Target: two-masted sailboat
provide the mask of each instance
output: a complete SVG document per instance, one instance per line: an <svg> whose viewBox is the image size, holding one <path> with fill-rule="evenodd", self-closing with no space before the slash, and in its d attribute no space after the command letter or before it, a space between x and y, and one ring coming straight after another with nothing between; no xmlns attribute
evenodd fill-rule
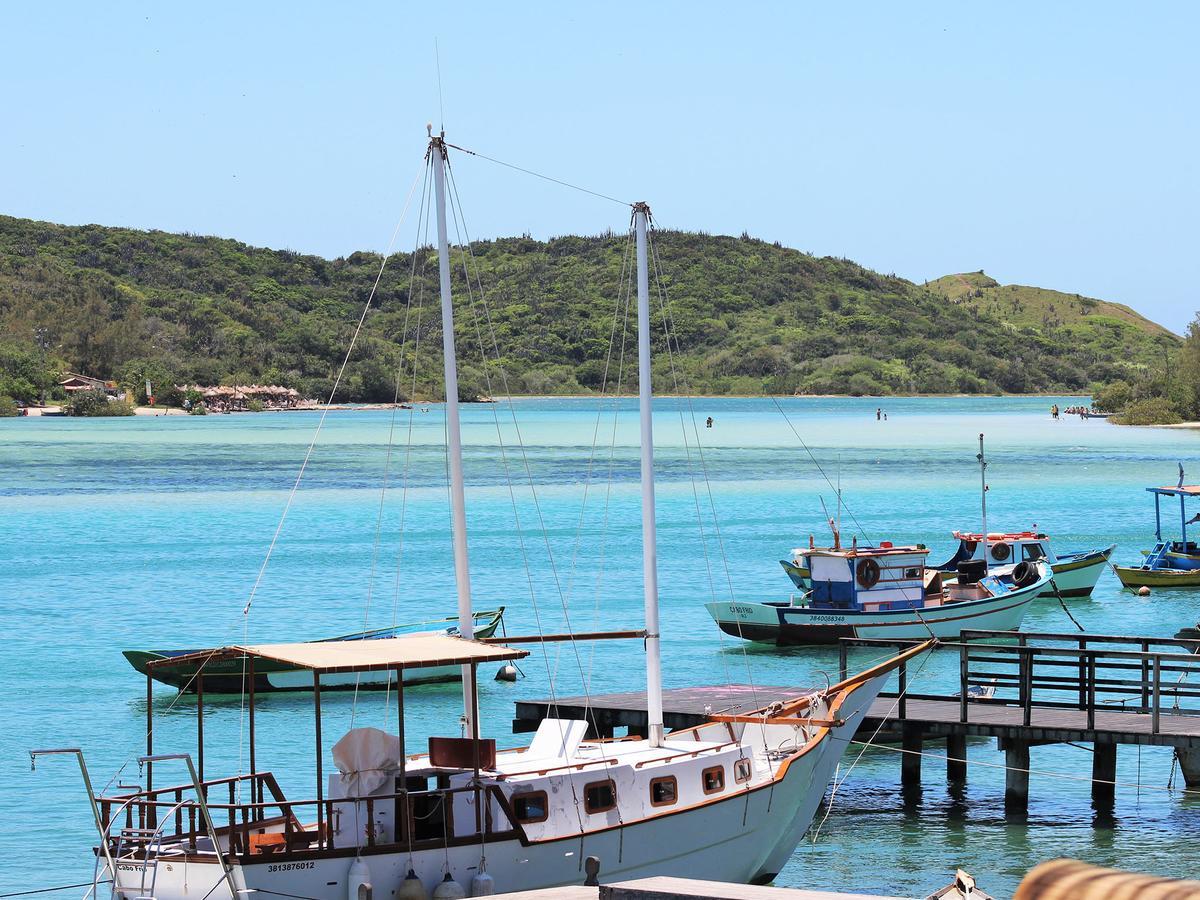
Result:
<svg viewBox="0 0 1200 900"><path fill-rule="evenodd" d="M582 883L586 857L599 857L607 880L669 874L738 882L768 882L779 872L806 831L840 757L890 670L931 646L928 642L842 682L742 715L712 715L705 724L664 734L661 679L653 470L647 233L651 211L644 203L632 206L636 238L644 593L648 726L644 735L612 740L589 739L585 721L546 719L527 748L503 751L480 734L475 677L479 664L523 658L520 648L473 640L445 191L446 143L432 135L428 150L436 201L454 554L461 635L423 635L366 641L234 646L151 662L150 667L195 667L238 659L251 674L256 666L281 664L311 673L316 716L315 798L287 799L272 773L256 769L253 684L250 676L249 773L213 779L204 770L203 717L197 718L198 754L156 755L150 718L142 789L113 796L91 797L101 840L96 851L98 880L111 876L116 897L173 900L232 900L250 895L336 900L363 897L368 884L374 897L461 896L452 881L475 895ZM320 708L322 680L351 673L392 672L401 699L406 672L444 665L464 666L465 736L430 737L427 753L405 755L404 704L398 702L397 733L358 727L331 747L339 772L325 773ZM160 787L166 771L185 766L190 779Z"/></svg>

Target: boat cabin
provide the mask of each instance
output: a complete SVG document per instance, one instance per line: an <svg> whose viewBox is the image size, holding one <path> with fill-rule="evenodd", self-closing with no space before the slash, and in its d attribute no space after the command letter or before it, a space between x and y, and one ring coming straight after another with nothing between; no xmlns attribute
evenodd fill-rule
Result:
<svg viewBox="0 0 1200 900"><path fill-rule="evenodd" d="M1055 557L1046 534L1032 531L988 533L986 543L986 559L988 567L1013 565L1025 561L1055 563ZM951 534L960 544L951 559L937 567L940 572L956 572L961 563L984 560L984 537L982 533L955 531Z"/></svg>
<svg viewBox="0 0 1200 900"><path fill-rule="evenodd" d="M940 575L936 570L926 570L925 559L929 551L921 546L896 547L885 541L876 548L853 548L846 550L812 549L805 552L810 572L811 588L807 605L813 609L854 610L872 612L926 607L932 595L940 597L942 590Z"/></svg>

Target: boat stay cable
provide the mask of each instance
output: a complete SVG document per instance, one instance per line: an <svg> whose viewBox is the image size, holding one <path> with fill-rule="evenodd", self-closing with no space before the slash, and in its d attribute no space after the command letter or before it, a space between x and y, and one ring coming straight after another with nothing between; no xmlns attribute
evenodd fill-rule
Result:
<svg viewBox="0 0 1200 900"><path fill-rule="evenodd" d="M401 212L381 260L380 267L356 325L350 345L340 364L328 401L323 410L289 493L265 555L245 604L241 605L237 617L231 621L218 646L225 646L240 628L245 634L248 617L288 515L296 496L331 406L368 313L372 305L399 232L407 215L413 195L426 167L423 160L421 168L414 177ZM135 749L122 762L102 788L101 793L117 781L128 766L141 754L145 739L154 733L152 723ZM196 668L165 707L163 714L169 713L189 691L193 683L201 676L208 661L204 659ZM244 755L239 747L239 771L243 768Z"/></svg>
<svg viewBox="0 0 1200 900"><path fill-rule="evenodd" d="M462 254L464 275L468 286L468 300L480 348L486 387L491 393L490 357L494 352L497 371L503 387L506 405L510 414L522 465L537 519L568 634L574 635L568 598L564 591L538 497L536 486L504 368L501 364L502 354L482 281L479 263L474 254L452 168L447 164L450 185L452 217ZM531 568L529 564L504 441L496 403L493 407L493 415L523 560L525 565L538 631L542 631ZM579 672L585 696L585 708L591 708L589 673L585 674L577 639L568 639ZM548 655L544 654L552 700L556 697L554 685L557 669L550 671ZM606 767L612 763L603 744L599 744L601 762ZM483 325L487 328L491 351L485 346ZM579 816L580 833L584 831L583 819ZM481 312L476 309L476 295Z"/></svg>
<svg viewBox="0 0 1200 900"><path fill-rule="evenodd" d="M771 396L772 402L825 481L836 494L841 497L840 490L824 471L817 458L802 437L779 402L777 397ZM874 542L869 539L865 529L861 525L848 504L842 499L842 505L850 516L863 539L871 546Z"/></svg>
<svg viewBox="0 0 1200 900"><path fill-rule="evenodd" d="M404 355L408 340L410 321L413 310L413 298L418 272L418 258L421 258L420 275L424 274L426 255L420 252L423 225L427 231L429 219L428 210L430 171L427 166L421 197L417 209L417 228L410 262L405 310L400 335L399 359L394 380L394 389L372 547L371 560L363 609L362 631L367 632L374 597L382 539L383 523L389 489L401 388L404 378ZM350 728L355 726L362 673L356 673L351 709ZM406 445L404 486L406 499L407 468L411 454L411 431L413 410L410 402L408 411L410 439ZM384 712L386 717L390 706L390 678L387 683ZM399 567L403 544L403 528L398 537L400 545L397 555L397 567ZM392 629L396 627L397 598L393 598ZM414 352L414 376L418 358Z"/></svg>
<svg viewBox="0 0 1200 900"><path fill-rule="evenodd" d="M672 309L662 273L655 228L651 228L649 236L650 256L672 381L676 394L685 397L692 428L701 477L704 483L714 535L731 601L735 599L734 587L715 506L715 501L708 473L691 391L685 376L681 379L675 363L676 352L679 348L678 330L675 325ZM697 522L712 598L716 601L717 595L696 481L683 412L681 408L679 414L693 495ZM742 657L754 707L759 708L758 694L746 645L743 641L737 648ZM732 686L733 682L726 656L723 651L719 656L725 671L727 685ZM719 646L724 650L725 634L718 629ZM739 620L738 628L741 639L741 624Z"/></svg>
<svg viewBox="0 0 1200 900"><path fill-rule="evenodd" d="M510 169L596 197L613 202L626 207L633 207L633 202L624 201L601 192L570 183L554 177L511 163L447 142L445 146Z"/></svg>
<svg viewBox="0 0 1200 900"><path fill-rule="evenodd" d="M558 593L568 635L573 633L568 606L564 595L546 525L538 499L536 487L509 387L496 332L491 318L478 262L474 254L452 167L446 159L446 166L450 191L450 210L459 246L470 311L480 352L486 390L492 394L491 353L495 354L496 366L516 437L516 441L543 540L555 587ZM498 409L495 403L491 409L518 540L518 548L525 570L537 632L543 633L541 614L537 601L537 594L514 487L507 445L504 440ZM575 784L572 779L571 788L581 840L586 831ZM556 701L555 677L550 667L549 655L543 652L551 700ZM570 642L582 677L582 661L579 655L578 642L572 638ZM601 762L607 767L610 763L604 745L600 744ZM492 347L490 353L485 341L483 324L486 324ZM476 307L476 295L482 312Z"/></svg>

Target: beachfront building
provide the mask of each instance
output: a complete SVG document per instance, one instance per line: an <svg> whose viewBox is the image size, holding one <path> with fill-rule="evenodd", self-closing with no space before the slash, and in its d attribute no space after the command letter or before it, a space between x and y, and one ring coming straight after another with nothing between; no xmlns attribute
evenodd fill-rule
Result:
<svg viewBox="0 0 1200 900"><path fill-rule="evenodd" d="M102 390L111 397L118 397L118 387L115 381L94 378L81 374L66 372L58 384L70 395L81 391L96 390Z"/></svg>

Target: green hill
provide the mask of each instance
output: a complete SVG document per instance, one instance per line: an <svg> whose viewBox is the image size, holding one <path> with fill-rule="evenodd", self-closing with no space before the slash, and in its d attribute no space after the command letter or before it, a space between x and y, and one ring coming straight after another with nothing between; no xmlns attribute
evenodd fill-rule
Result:
<svg viewBox="0 0 1200 900"><path fill-rule="evenodd" d="M962 307L977 311L1012 327L1070 341L1091 351L1104 353L1119 352L1124 349L1140 362L1162 368L1162 347L1171 348L1181 339L1162 326L1147 319L1125 305L1043 288L1018 285L1002 285L983 271L943 276L926 286Z"/></svg>
<svg viewBox="0 0 1200 900"><path fill-rule="evenodd" d="M950 276L928 287L866 269L845 259L819 258L755 239L663 231L655 236L679 340L678 365L695 393L844 393L861 394L1086 390L1094 383L1134 377L1178 346L1180 338L1123 307L1024 287L1011 293L982 275ZM233 240L88 225L77 228L0 216L0 375L42 358L38 336L52 365L137 384L146 374L161 382L283 383L316 397L326 395L379 268L380 256L362 252L336 259L252 247ZM517 393L582 393L600 387L623 263L624 235L534 240L524 237L480 241L473 245L510 388ZM439 395L440 347L435 255L428 249L391 258L339 398L390 401L401 354L411 269L417 269L414 295L422 304L417 395ZM460 265L455 269L464 395L487 392ZM662 347L656 359L656 387L673 390ZM416 316L409 320L405 364L411 366ZM635 387L628 353L624 388ZM0 393L22 393L22 385L0 385Z"/></svg>

